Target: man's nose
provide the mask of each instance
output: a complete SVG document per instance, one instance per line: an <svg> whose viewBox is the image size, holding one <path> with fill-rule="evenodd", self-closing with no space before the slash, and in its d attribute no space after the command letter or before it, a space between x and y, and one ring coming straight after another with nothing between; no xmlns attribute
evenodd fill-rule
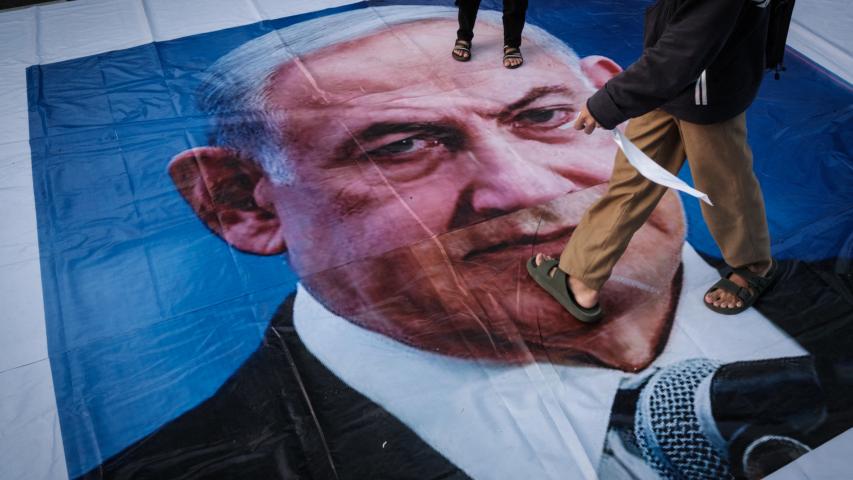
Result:
<svg viewBox="0 0 853 480"><path fill-rule="evenodd" d="M474 212L481 214L497 211L509 212L541 204L578 188L573 182L552 168L553 162L543 158L532 158L521 150L525 144L507 141L499 136L492 136L481 141L477 146L469 151L473 161L479 166L468 188L470 207Z"/></svg>

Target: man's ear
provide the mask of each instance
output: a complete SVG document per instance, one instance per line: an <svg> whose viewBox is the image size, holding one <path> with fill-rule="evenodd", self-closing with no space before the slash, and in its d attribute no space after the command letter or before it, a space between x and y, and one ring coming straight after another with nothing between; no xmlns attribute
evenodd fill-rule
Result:
<svg viewBox="0 0 853 480"><path fill-rule="evenodd" d="M611 59L601 56L594 55L583 58L580 62L581 68L586 77L590 79L596 89L600 88L610 79L622 71L622 68Z"/></svg>
<svg viewBox="0 0 853 480"><path fill-rule="evenodd" d="M231 245L243 251L264 255L278 254L285 251L286 247L281 230L281 223L270 199L270 184L259 167L252 162L241 157L232 150L218 147L200 147L185 151L173 158L168 167L169 174L181 194L207 226Z"/></svg>

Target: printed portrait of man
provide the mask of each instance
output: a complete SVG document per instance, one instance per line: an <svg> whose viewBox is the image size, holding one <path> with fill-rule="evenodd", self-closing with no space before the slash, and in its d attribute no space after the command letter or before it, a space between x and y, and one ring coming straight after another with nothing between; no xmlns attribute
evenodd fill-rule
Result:
<svg viewBox="0 0 853 480"><path fill-rule="evenodd" d="M635 236L600 296L607 317L599 326L577 322L528 277L523 264L535 251L558 254L587 208L606 191L616 148L606 130L590 135L560 127L572 122L584 101L622 68L601 55L579 58L567 44L532 24L524 28L525 67L512 72L475 48L498 50L502 39L500 14L482 10L471 63L452 62L446 47L456 28L455 10L441 7L401 6L348 11L299 23L256 38L229 53L208 69L196 100L215 121L209 144L176 153L167 170L180 194L214 235L241 251L264 256L284 255L301 280L295 295L283 300L258 349L211 398L92 469L82 478L594 478L652 478L676 471L711 478L769 473L847 428L833 420L850 388L842 374L852 306L835 293L824 319L836 327L818 335L805 319L773 306L813 287L789 265L775 293L768 294L762 313L753 309L732 319L715 315L702 305L702 293L719 275L685 240L686 226L680 197L670 191ZM676 410L690 404L679 427L699 431L695 444L675 446L655 424L659 403ZM768 391L782 396L797 389L803 401L783 412ZM685 397L667 396L667 381L684 390ZM745 417L738 397L755 410ZM833 391L830 401L810 391ZM765 429L784 424L784 433Z"/></svg>

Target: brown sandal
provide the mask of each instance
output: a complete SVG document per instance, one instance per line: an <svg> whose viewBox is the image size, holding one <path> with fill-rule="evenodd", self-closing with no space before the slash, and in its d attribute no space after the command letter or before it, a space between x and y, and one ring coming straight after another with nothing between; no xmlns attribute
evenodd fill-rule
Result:
<svg viewBox="0 0 853 480"><path fill-rule="evenodd" d="M465 40L457 39L454 46L452 53L453 58L458 61L465 62L469 61L471 57L471 42ZM462 54L457 53L457 51L462 51Z"/></svg>

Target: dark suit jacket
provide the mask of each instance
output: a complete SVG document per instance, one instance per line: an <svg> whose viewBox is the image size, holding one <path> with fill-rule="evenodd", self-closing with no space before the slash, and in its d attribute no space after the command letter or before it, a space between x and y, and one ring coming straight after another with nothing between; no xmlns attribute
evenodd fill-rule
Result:
<svg viewBox="0 0 853 480"><path fill-rule="evenodd" d="M310 354L299 339L293 327L293 299L292 295L280 307L266 333L262 344L212 397L134 444L81 477L86 479L109 478L163 479L216 478L261 480L270 479L413 479L465 479L469 478L386 411L343 383Z"/></svg>
<svg viewBox="0 0 853 480"><path fill-rule="evenodd" d="M273 319L259 348L211 398L132 445L81 477L86 479L113 478L345 479L362 480L399 479L466 479L466 475L386 411L343 383L308 352L294 331L292 321L293 297L289 297ZM853 290L850 277L834 273L824 265L784 262L779 282L761 301L758 309L796 339L811 353L843 355L853 347Z"/></svg>

